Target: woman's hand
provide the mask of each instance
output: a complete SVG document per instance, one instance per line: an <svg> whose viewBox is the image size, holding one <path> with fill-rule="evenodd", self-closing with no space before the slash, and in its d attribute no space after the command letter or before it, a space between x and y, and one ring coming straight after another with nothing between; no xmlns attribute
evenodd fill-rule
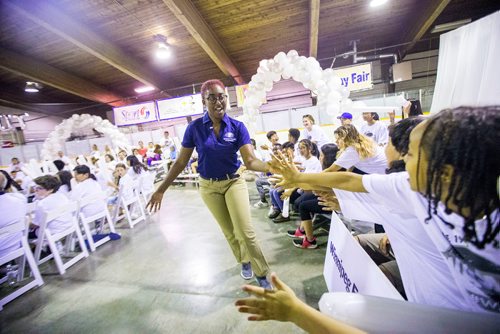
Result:
<svg viewBox="0 0 500 334"><path fill-rule="evenodd" d="M281 321L289 321L293 320L293 313L298 306L302 303L296 296L292 289L286 285L273 273L271 275L272 283L275 288L274 290L266 290L263 288L250 285L244 285L243 290L256 297L237 300L235 304L238 308L238 312L251 314L247 319L251 321L276 320Z"/></svg>
<svg viewBox="0 0 500 334"><path fill-rule="evenodd" d="M325 211L340 211L340 206L338 200L335 195L333 191L329 192L323 191L315 191L314 194L319 197L318 198L318 204L323 207L324 212Z"/></svg>
<svg viewBox="0 0 500 334"><path fill-rule="evenodd" d="M146 207L146 209L153 213L161 209L161 204L163 197L164 192L155 191L157 192L154 192L151 198Z"/></svg>
<svg viewBox="0 0 500 334"><path fill-rule="evenodd" d="M272 158L271 165L273 169L273 173L280 174L286 183L292 184L296 184L298 180L300 173L293 161L288 157L287 157L280 152L276 155L272 153Z"/></svg>
<svg viewBox="0 0 500 334"><path fill-rule="evenodd" d="M282 193L281 198L282 200L286 200L286 199L290 198L291 194L294 192L295 188L292 188L288 189L284 189L286 190Z"/></svg>

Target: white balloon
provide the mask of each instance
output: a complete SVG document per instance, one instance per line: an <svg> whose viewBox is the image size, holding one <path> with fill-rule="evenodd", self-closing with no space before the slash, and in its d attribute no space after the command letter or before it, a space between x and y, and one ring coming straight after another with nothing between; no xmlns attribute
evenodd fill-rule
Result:
<svg viewBox="0 0 500 334"><path fill-rule="evenodd" d="M340 92L343 98L348 98L350 94L350 92L348 88L346 87L342 87L342 90L341 88Z"/></svg>
<svg viewBox="0 0 500 334"><path fill-rule="evenodd" d="M291 58L298 57L299 55L297 51L295 50L290 50L287 54L288 57Z"/></svg>

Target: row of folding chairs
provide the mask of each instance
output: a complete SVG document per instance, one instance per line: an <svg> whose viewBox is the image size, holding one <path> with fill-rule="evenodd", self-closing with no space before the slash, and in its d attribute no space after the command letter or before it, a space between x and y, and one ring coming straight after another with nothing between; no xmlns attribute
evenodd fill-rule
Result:
<svg viewBox="0 0 500 334"><path fill-rule="evenodd" d="M126 199L123 195L123 189L119 190L113 215L110 214L108 207L108 198L103 191L102 196L95 196L81 199L77 202L72 202L68 205L43 213L43 218L38 231L38 237L35 242L34 254L32 253L28 240L28 226L29 219L24 220L0 229L0 238L22 232L21 247L0 258L0 266L16 261L17 270L15 279L16 283L20 283L26 279L25 270L27 261L30 271L31 281L0 299L0 310L6 304L32 288L43 285L43 279L38 266L53 259L60 275L64 275L67 269L89 256L89 252L95 252L98 247L120 236L116 233L115 224L123 219L127 220L130 228L142 221L146 221L146 212L145 207L153 192L152 182L147 178L142 178L133 185L133 196ZM72 223L64 230L54 234L47 226L49 222L71 215ZM95 203L102 203L102 210L90 216L86 216L82 209ZM36 204L32 203L28 207L28 216L34 212ZM1 285L10 278L6 275L0 282ZM106 230L110 233L101 233ZM154 173L149 177L154 178Z"/></svg>

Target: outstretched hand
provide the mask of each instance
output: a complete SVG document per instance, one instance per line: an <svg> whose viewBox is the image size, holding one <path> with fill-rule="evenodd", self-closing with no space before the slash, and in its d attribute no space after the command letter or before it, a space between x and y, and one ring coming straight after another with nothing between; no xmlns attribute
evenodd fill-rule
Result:
<svg viewBox="0 0 500 334"><path fill-rule="evenodd" d="M163 194L164 193L156 191L158 192L154 192L150 200L146 206L146 209L153 213L161 209L161 205L163 197Z"/></svg>
<svg viewBox="0 0 500 334"><path fill-rule="evenodd" d="M285 284L273 273L271 275L272 283L275 288L274 290L266 290L263 288L250 285L243 286L243 290L258 298L253 297L237 300L235 304L238 308L238 312L251 314L247 319L251 321L276 320L281 321L292 321L292 314L295 309L301 302L296 296L292 289Z"/></svg>
<svg viewBox="0 0 500 334"><path fill-rule="evenodd" d="M277 152L277 154L272 154L271 166L273 173L281 175L283 183L292 184L297 183L297 180L300 173L295 164L292 160L290 156L286 156L281 152ZM277 185L285 187L283 186L285 185L279 184Z"/></svg>
<svg viewBox="0 0 500 334"><path fill-rule="evenodd" d="M323 191L315 191L314 194L319 197L318 198L318 204L323 207L323 211L340 211L340 205L336 196L334 192L333 191L329 192Z"/></svg>

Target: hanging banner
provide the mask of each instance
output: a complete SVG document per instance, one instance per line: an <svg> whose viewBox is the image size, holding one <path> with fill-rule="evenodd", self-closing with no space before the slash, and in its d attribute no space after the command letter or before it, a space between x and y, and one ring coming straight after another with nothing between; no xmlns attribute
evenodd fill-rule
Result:
<svg viewBox="0 0 500 334"><path fill-rule="evenodd" d="M156 121L157 119L155 104L153 101L139 104L113 108L114 118L114 122L116 126L122 126L131 125Z"/></svg>
<svg viewBox="0 0 500 334"><path fill-rule="evenodd" d="M395 299L403 300L400 294L354 238L344 224L335 213L332 213L332 218L328 241L323 274L328 288L329 292L347 292L358 293Z"/></svg>
<svg viewBox="0 0 500 334"><path fill-rule="evenodd" d="M243 107L243 106L245 99L245 92L248 88L248 86L246 83L245 85L241 85L235 86L235 89L237 101L237 107ZM267 99L264 97L262 101L261 100L262 104L267 103Z"/></svg>
<svg viewBox="0 0 500 334"><path fill-rule="evenodd" d="M185 96L177 98L161 100L157 101L159 119L163 120L189 116L201 114L203 113L203 106L202 101L201 94L196 94L194 95Z"/></svg>
<svg viewBox="0 0 500 334"><path fill-rule="evenodd" d="M340 78L342 86L347 87L351 92L354 91L364 90L373 88L372 77L372 68L371 63L366 63L353 66L333 69L336 76Z"/></svg>

